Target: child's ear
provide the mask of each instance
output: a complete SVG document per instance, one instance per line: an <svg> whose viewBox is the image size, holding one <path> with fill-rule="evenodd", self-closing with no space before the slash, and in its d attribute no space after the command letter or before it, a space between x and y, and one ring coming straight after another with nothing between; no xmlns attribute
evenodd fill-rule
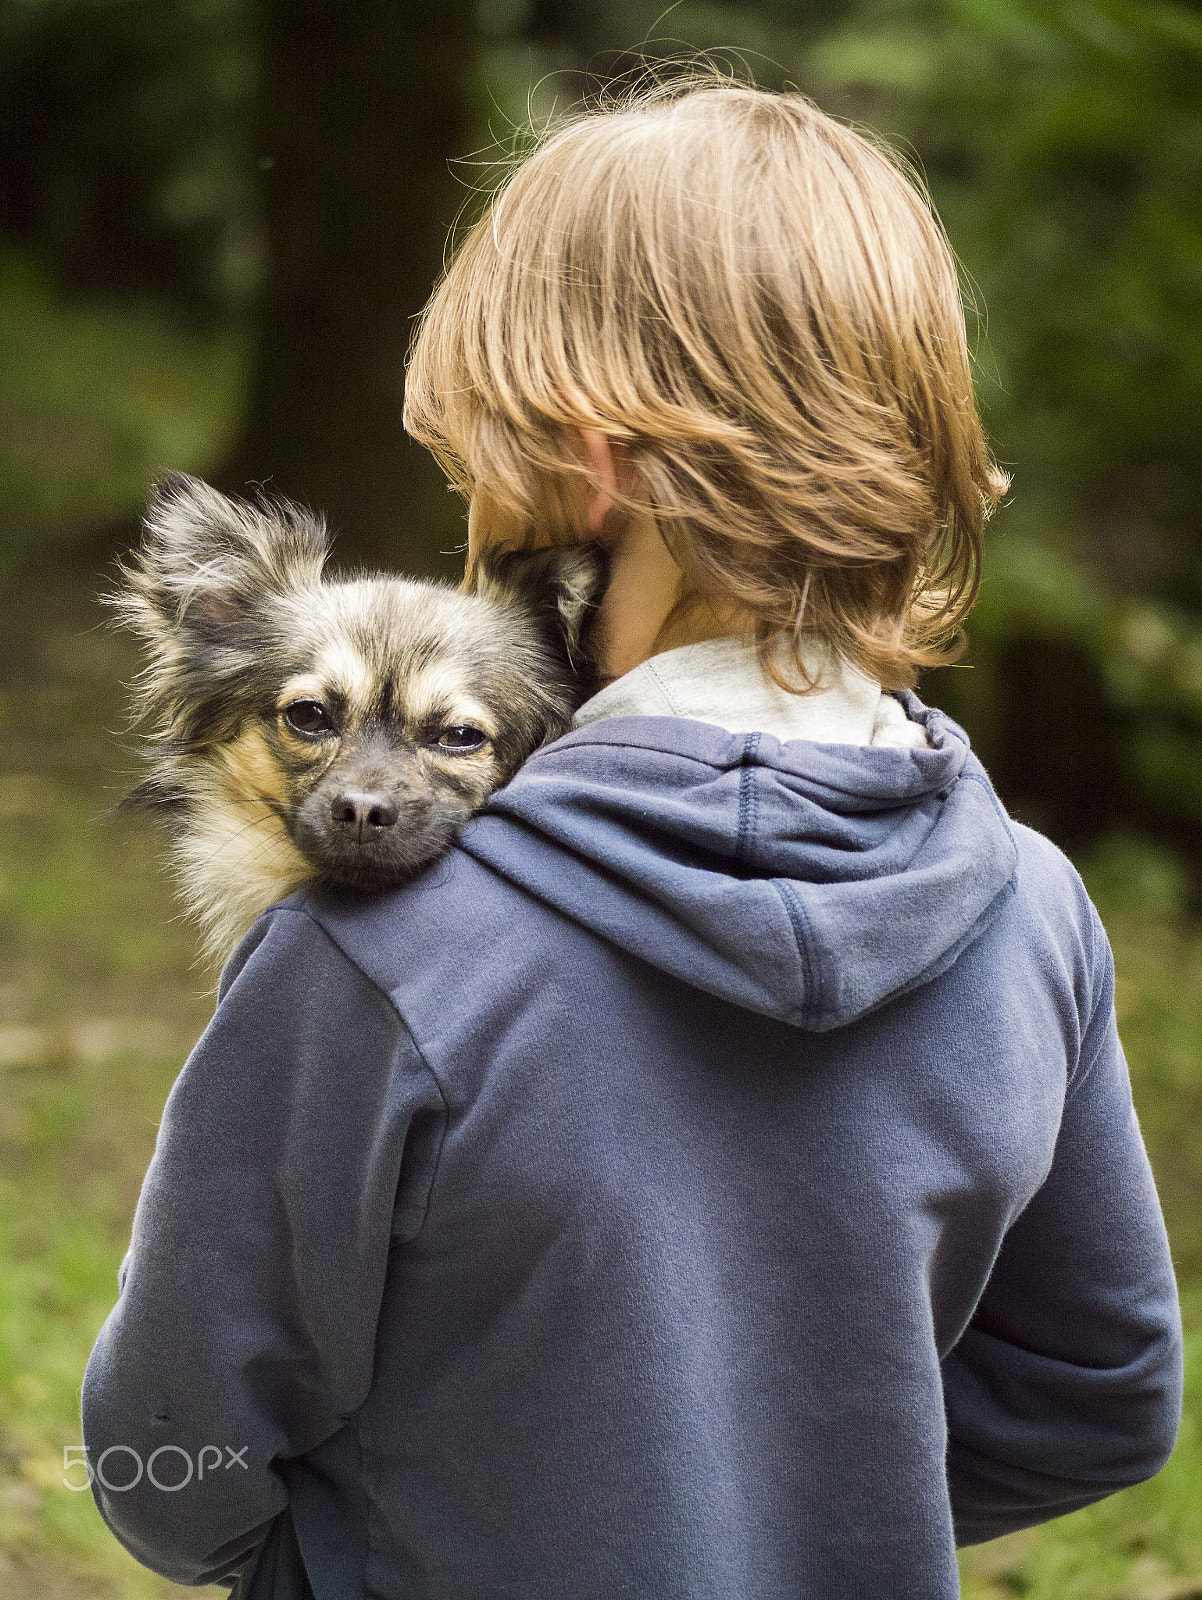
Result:
<svg viewBox="0 0 1202 1600"><path fill-rule="evenodd" d="M480 552L474 567L474 592L491 601L519 606L531 615L573 672L583 677L591 666L585 644L585 634L608 584L609 566L607 554L599 544L551 547L533 551L496 550Z"/></svg>
<svg viewBox="0 0 1202 1600"><path fill-rule="evenodd" d="M612 537L614 520L623 525L630 514L619 504L619 497L630 499L639 497L641 482L625 441L613 438L599 430L581 427L577 430L583 446L584 456L591 470L593 482L589 492L586 515L587 531L594 537Z"/></svg>
<svg viewBox="0 0 1202 1600"><path fill-rule="evenodd" d="M174 473L155 484L144 520L145 535L142 547L122 572L127 584L117 603L125 621L145 638L161 640L165 635L198 634L215 640L234 633L262 599L318 580L329 545L323 524L304 510L286 504L254 506L227 497L199 479Z"/></svg>
<svg viewBox="0 0 1202 1600"><path fill-rule="evenodd" d="M606 435L596 429L580 428L579 433L595 481L589 495L587 514L587 527L590 534L598 536L618 494L617 470L612 443Z"/></svg>

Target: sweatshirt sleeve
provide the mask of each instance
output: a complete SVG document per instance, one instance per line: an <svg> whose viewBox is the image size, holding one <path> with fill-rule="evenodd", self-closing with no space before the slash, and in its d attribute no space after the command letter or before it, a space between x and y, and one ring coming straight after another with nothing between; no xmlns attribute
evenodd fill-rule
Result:
<svg viewBox="0 0 1202 1600"><path fill-rule="evenodd" d="M263 1540L289 1497L277 1464L316 1447L344 1424L363 1402L371 1384L374 1342L390 1245L420 1228L431 1172L402 1175L402 1155L417 1118L437 1129L442 1108L436 1085L391 1003L303 911L283 907L258 923L227 969L216 1014L172 1090L135 1216L131 1245L120 1275L120 1296L92 1351L82 1388L83 1433L96 1501L111 1530L139 1561L180 1584L211 1582L237 1571Z"/></svg>
<svg viewBox="0 0 1202 1600"><path fill-rule="evenodd" d="M1076 1069L1070 1078L1053 1164L1045 1183L1008 1232L984 1294L968 1329L943 1365L949 1437L948 1476L958 1544L973 1544L1070 1512L1156 1474L1172 1451L1181 1417L1182 1341L1177 1293L1165 1229L1135 1113L1114 1014L1112 961L1107 940L1090 906L1094 969L1093 1000Z"/></svg>

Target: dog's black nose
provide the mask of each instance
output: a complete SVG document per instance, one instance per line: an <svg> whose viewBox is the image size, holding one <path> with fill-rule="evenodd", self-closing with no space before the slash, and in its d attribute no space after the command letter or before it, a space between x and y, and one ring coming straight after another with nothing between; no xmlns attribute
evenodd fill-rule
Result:
<svg viewBox="0 0 1202 1600"><path fill-rule="evenodd" d="M399 815L397 805L385 794L346 790L333 798L330 809L331 822L361 837L372 832L387 830L395 825Z"/></svg>

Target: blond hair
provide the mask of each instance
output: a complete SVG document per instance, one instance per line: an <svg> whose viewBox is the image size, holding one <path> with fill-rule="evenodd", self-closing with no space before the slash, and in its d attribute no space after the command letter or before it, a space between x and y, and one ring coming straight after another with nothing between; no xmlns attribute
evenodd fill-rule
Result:
<svg viewBox="0 0 1202 1600"><path fill-rule="evenodd" d="M929 201L893 156L798 95L715 82L655 90L579 117L548 135L509 177L464 241L422 317L408 369L404 425L437 456L453 485L535 539L574 543L587 537L576 479L590 477L578 430L597 429L626 450L642 489L627 509L651 512L695 594L723 597L753 615L763 664L788 687L812 687L801 660L803 635L815 633L888 688L909 686L920 668L953 658L950 642L977 593L983 520L1006 484L990 458L977 414L954 260Z"/></svg>

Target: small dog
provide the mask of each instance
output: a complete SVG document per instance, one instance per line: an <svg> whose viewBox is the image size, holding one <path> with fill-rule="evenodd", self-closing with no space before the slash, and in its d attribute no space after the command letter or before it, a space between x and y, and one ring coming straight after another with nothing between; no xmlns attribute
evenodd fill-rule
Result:
<svg viewBox="0 0 1202 1600"><path fill-rule="evenodd" d="M292 504L236 502L196 479L174 474L156 487L148 509L143 547L121 571L125 583L110 601L150 654L134 686L136 715L153 719L149 774L124 803L162 808L169 818L174 864L187 907L203 928L208 955L223 957L260 912L310 879L353 890L378 890L404 881L443 852L459 828L539 745L567 731L574 710L597 686L582 640L605 585L604 559L595 545L482 557L471 595L439 584L380 575L338 579L323 574L328 539L322 522Z"/></svg>

